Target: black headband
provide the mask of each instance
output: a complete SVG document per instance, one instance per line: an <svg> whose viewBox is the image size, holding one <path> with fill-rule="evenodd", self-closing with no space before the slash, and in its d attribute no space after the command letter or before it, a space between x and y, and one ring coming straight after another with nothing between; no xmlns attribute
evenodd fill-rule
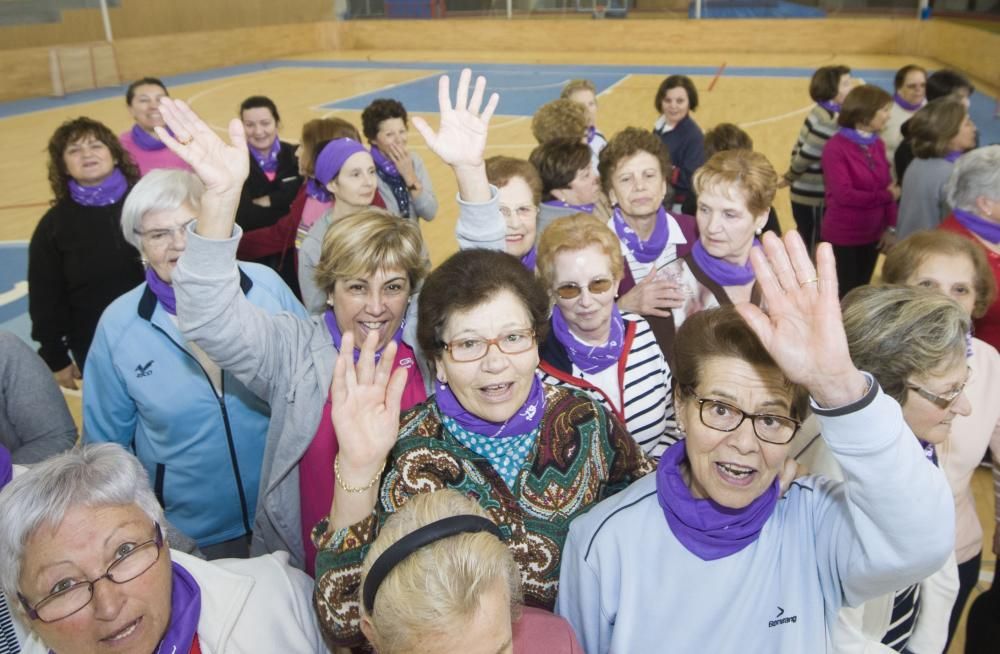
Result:
<svg viewBox="0 0 1000 654"><path fill-rule="evenodd" d="M489 532L502 541L503 536L496 524L486 518L473 515L458 515L430 523L408 534L386 549L377 559L367 574L363 589L363 602L367 613L372 613L376 595L381 584L395 566L419 549L436 541L463 533Z"/></svg>

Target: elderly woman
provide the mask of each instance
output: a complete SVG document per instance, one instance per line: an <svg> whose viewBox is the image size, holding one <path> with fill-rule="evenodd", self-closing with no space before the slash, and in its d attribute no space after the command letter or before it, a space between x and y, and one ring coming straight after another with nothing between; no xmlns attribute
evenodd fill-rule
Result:
<svg viewBox="0 0 1000 654"><path fill-rule="evenodd" d="M872 85L863 85L853 89L848 95L837 117L838 131L827 143L821 156L825 190L825 206L821 233L822 239L833 245L836 258L839 289L842 296L854 288L868 283L874 271L879 251L891 245L895 228L900 187L893 181L884 145L877 135L888 119L892 98L883 89Z"/></svg>
<svg viewBox="0 0 1000 654"><path fill-rule="evenodd" d="M170 548L163 532L163 513L139 461L115 444L83 446L51 458L14 479L0 494L0 580L4 593L32 634L22 650L27 654L53 652L72 654L105 651L154 652L325 651L309 601L311 582L305 574L290 567L283 552L246 561L206 562Z"/></svg>
<svg viewBox="0 0 1000 654"><path fill-rule="evenodd" d="M127 241L139 249L146 266L146 281L116 300L106 310L98 326L84 378L83 418L85 442L116 442L134 451L154 483L154 490L171 523L194 539L209 558L246 557L255 514L270 414L267 403L180 333L177 324L177 302L171 281L179 259L185 250L189 224L197 220L205 187L190 171L153 170L136 185L124 206L121 229ZM306 312L276 274L259 264L239 263L240 294L263 312L305 319Z"/></svg>
<svg viewBox="0 0 1000 654"><path fill-rule="evenodd" d="M988 450L992 452L995 481L1000 474L1000 405L995 400L996 389L1000 386L1000 357L994 347L977 338L970 338L967 361L969 376L964 395L974 409L970 415L956 415L952 421L951 437L936 448L939 462L949 481L955 499L956 519L956 555L960 585L949 624L948 637L953 635L971 590L979 580L983 545L983 531L979 520L971 487L972 477ZM881 270L884 282L929 288L952 297L972 319L981 317L997 296L996 284L985 254L979 246L957 234L937 230L918 233L900 242L891 249ZM995 523L1000 528L1000 483L996 483L994 500L997 516ZM993 553L1000 552L1000 529L996 529L992 546Z"/></svg>
<svg viewBox="0 0 1000 654"><path fill-rule="evenodd" d="M591 164L591 149L575 139L556 139L537 146L529 157L542 181L542 201L539 212L537 233L541 234L554 219L579 213L594 213L596 203L600 200L601 192L599 176Z"/></svg>
<svg viewBox="0 0 1000 654"><path fill-rule="evenodd" d="M673 167L669 180L675 193L672 202L679 208L691 190L691 181L694 173L705 161L702 131L690 114L698 109L699 101L697 90L690 78L684 75L672 75L664 79L657 90L654 100L654 107L659 116L652 130L658 136L667 148Z"/></svg>
<svg viewBox="0 0 1000 654"><path fill-rule="evenodd" d="M318 524L313 536L318 546L316 603L328 644L342 646L357 645L359 634L357 603L361 561L385 519L418 493L451 487L476 500L502 528L519 569L528 605L551 610L555 599L561 549L571 519L592 503L619 491L653 467L619 421L593 400L570 390L546 385L534 374L539 362L537 342L545 336L549 300L532 273L509 254L488 250L464 250L452 256L428 276L421 293L417 331L422 350L433 363L435 395L400 417L400 394L405 374L390 373L387 362L373 362L374 338L367 339L357 367L345 357L339 358L333 381L332 413L341 448L334 466L338 478L329 519Z"/></svg>
<svg viewBox="0 0 1000 654"><path fill-rule="evenodd" d="M865 287L858 287L844 298L844 325L852 360L873 375L880 386L902 405L903 418L931 462L938 464L936 449L948 442L954 421L970 414L971 406L963 390L969 378L966 356L966 336L970 324L968 316L958 305L942 295L925 289L901 287ZM911 585L904 586L855 608L845 608L830 635L836 652L947 652L948 621L960 583L953 555L941 569ZM845 474L822 438L805 433L810 439L807 444L793 443L797 458L813 472L841 482ZM951 516L935 525L950 530ZM905 341L896 337L906 333Z"/></svg>
<svg viewBox="0 0 1000 654"><path fill-rule="evenodd" d="M165 126L159 110L160 99L170 96L162 80L151 77L145 77L130 84L127 88L125 98L129 113L134 121L132 128L119 136L121 147L130 154L141 176L154 169L161 168L181 169L190 170L188 164L165 146L156 133L154 128Z"/></svg>
<svg viewBox="0 0 1000 654"><path fill-rule="evenodd" d="M894 77L894 88L893 103L888 121L880 132L880 136L885 144L888 161L892 164L895 152L903 138L901 131L902 125L915 115L927 102L926 94L927 86L927 71L922 67L912 64L908 64L897 71ZM902 183L901 176L896 178L898 182Z"/></svg>
<svg viewBox="0 0 1000 654"><path fill-rule="evenodd" d="M547 336L540 344L542 382L579 389L601 404L607 412L616 415L645 453L656 458L676 440L671 391L670 371L647 321L636 314L622 314L614 300L623 272L624 264L616 236L599 220L585 213L558 218L543 234L539 244L538 274L554 303Z"/></svg>
<svg viewBox="0 0 1000 654"><path fill-rule="evenodd" d="M597 91L593 82L586 79L576 79L569 82L563 87L560 95L561 99L566 99L583 106L586 112L587 124L587 144L591 151L592 155L591 163L595 173L597 170L600 152L607 143L607 139L598 129L596 125L598 108Z"/></svg>
<svg viewBox="0 0 1000 654"><path fill-rule="evenodd" d="M505 230L503 250L520 259L528 269L534 270L536 263L539 209L542 191L542 182L536 169L529 161L505 156L494 156L485 160L485 171L481 176L484 183L495 191L497 205L494 211L494 219L501 218ZM461 231L461 224L455 227Z"/></svg>
<svg viewBox="0 0 1000 654"><path fill-rule="evenodd" d="M512 654L583 654L575 635L565 620L546 611L523 606L520 572L499 528L476 502L453 490L441 490L417 495L387 520L363 561L361 584L363 595L361 629L377 654L398 654L421 651L480 652Z"/></svg>
<svg viewBox="0 0 1000 654"><path fill-rule="evenodd" d="M940 69L928 75L926 86L926 101L931 102L937 99L949 97L960 102L968 109L971 103L971 97L975 90L974 85L965 75L954 70ZM905 173L914 158L911 141L909 135L908 121L901 126L902 139L895 151L893 158L893 163L896 179L900 181L905 178Z"/></svg>
<svg viewBox="0 0 1000 654"><path fill-rule="evenodd" d="M273 225L280 218L288 213L302 183L296 154L296 146L280 140L278 132L281 122L277 107L271 99L265 96L250 96L240 104L240 116L247 138L250 161L250 172L244 185L236 221L246 232Z"/></svg>
<svg viewBox="0 0 1000 654"><path fill-rule="evenodd" d="M100 315L112 301L141 281L142 273L138 252L121 236L120 219L125 195L140 176L132 160L106 125L88 118L82 117L64 123L53 133L48 145L48 176L54 199L50 208L36 226L30 242L28 267L29 313L32 323L32 339L40 344L39 353L62 387L76 389Z"/></svg>
<svg viewBox="0 0 1000 654"><path fill-rule="evenodd" d="M958 233L978 244L984 251L996 282L1000 287L1000 145L992 145L971 151L957 161L947 184L947 200L953 211L941 225L941 229ZM974 322L977 337L995 347L1000 349L1000 302L994 300Z"/></svg>
<svg viewBox="0 0 1000 654"><path fill-rule="evenodd" d="M878 382L852 365L841 321L832 251L826 244L817 249L818 273L798 233L789 233L783 245L773 234L764 235L764 250L752 256L768 314L753 306L724 307L695 314L679 329L674 383L678 425L687 436L665 452L656 471L573 522L563 555L557 612L571 621L587 653L660 651L666 642L673 651L825 652L838 609L904 587L940 568L953 546L951 499L942 473L930 464L903 419L898 404L880 390ZM779 501L778 472L809 406L818 415L824 437L846 473L843 485L814 477L798 478Z"/></svg>
<svg viewBox="0 0 1000 654"><path fill-rule="evenodd" d="M960 101L950 98L941 98L930 103L918 111L908 124L908 129L913 151L917 158L910 164L902 181L900 201L897 222L897 238L904 238L918 231L936 228L951 211L946 199L945 187L956 161L976 144L977 129L969 116L968 111Z"/></svg>
<svg viewBox="0 0 1000 654"><path fill-rule="evenodd" d="M407 148L408 130L406 109L398 100L384 98L375 100L364 109L361 119L365 137L369 142L378 177L378 190L387 203L386 207L390 212L403 218L433 220L437 212L438 205L427 168L419 155Z"/></svg>
<svg viewBox="0 0 1000 654"><path fill-rule="evenodd" d="M836 116L845 98L854 85L849 66L823 66L813 73L808 93L816 104L806 118L792 152L789 168L783 177L783 182L790 185L791 207L797 230L805 241L811 254L819 242L825 195L821 159L825 145L837 130Z"/></svg>

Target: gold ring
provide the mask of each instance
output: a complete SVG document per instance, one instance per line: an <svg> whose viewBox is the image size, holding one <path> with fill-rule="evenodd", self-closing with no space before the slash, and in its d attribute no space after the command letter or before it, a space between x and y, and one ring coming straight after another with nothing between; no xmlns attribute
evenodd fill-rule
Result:
<svg viewBox="0 0 1000 654"><path fill-rule="evenodd" d="M814 277L807 280L800 282L800 287L802 287L809 284L816 283L818 284L818 277Z"/></svg>
<svg viewBox="0 0 1000 654"><path fill-rule="evenodd" d="M178 139L178 141L182 146L186 146L190 144L193 140L193 136L189 136L186 140L182 140Z"/></svg>

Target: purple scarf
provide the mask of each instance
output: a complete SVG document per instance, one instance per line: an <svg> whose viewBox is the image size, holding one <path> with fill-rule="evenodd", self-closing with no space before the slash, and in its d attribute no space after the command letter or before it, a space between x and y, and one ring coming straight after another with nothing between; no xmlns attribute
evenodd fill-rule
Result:
<svg viewBox="0 0 1000 654"><path fill-rule="evenodd" d="M617 305L613 305L610 321L610 332L608 341L603 345L591 345L580 340L571 332L558 304L552 310L552 327L557 340L566 348L569 358L582 372L590 374L602 371L617 363L621 357L624 345L625 324Z"/></svg>
<svg viewBox="0 0 1000 654"><path fill-rule="evenodd" d="M964 154L964 151L956 150L957 151L952 151L948 153L944 156L944 159L949 162L954 163Z"/></svg>
<svg viewBox="0 0 1000 654"><path fill-rule="evenodd" d="M278 159L281 148L281 142L276 136L266 155L263 155L252 146L248 144L250 153L261 169L266 173L276 173L278 166Z"/></svg>
<svg viewBox="0 0 1000 654"><path fill-rule="evenodd" d="M0 489L10 482L13 476L13 466L11 453L4 446L0 445Z"/></svg>
<svg viewBox="0 0 1000 654"><path fill-rule="evenodd" d="M615 206L613 214L613 222L615 230L619 238L631 252L637 261L644 264L653 262L660 256L668 240L669 231L666 210L661 206L658 210L655 220L654 228L652 233L647 241L641 241L637 233L626 223L619 206Z"/></svg>
<svg viewBox="0 0 1000 654"><path fill-rule="evenodd" d="M105 180L94 186L82 186L76 180L71 178L68 183L68 187L72 200L81 205L91 207L112 205L120 201L128 189L128 181L119 168L115 167L112 172Z"/></svg>
<svg viewBox="0 0 1000 654"><path fill-rule="evenodd" d="M592 143L597 133L596 126L589 126L587 129L587 141L588 145Z"/></svg>
<svg viewBox="0 0 1000 654"><path fill-rule="evenodd" d="M332 309L328 309L324 315L324 319L332 338L335 347L338 353L341 353L342 334ZM398 344L402 342L403 326L402 322L393 336L393 340ZM359 347L354 347L353 356L355 363L359 360L360 355L360 351ZM382 354L382 350L378 350L375 354L375 361L378 362Z"/></svg>
<svg viewBox="0 0 1000 654"><path fill-rule="evenodd" d="M172 562L172 585L170 622L155 654L170 654L174 652L185 654L189 652L197 632L201 609L201 593L199 585L192 575L177 563Z"/></svg>
<svg viewBox="0 0 1000 654"><path fill-rule="evenodd" d="M148 151L155 151L164 149L166 145L156 137L142 129L138 124L134 124L131 130L132 139L141 150Z"/></svg>
<svg viewBox="0 0 1000 654"><path fill-rule="evenodd" d="M309 177L306 186L306 194L319 202L330 203L334 197L325 187L313 177Z"/></svg>
<svg viewBox="0 0 1000 654"><path fill-rule="evenodd" d="M560 208L570 208L582 213L592 214L595 207L594 203L579 205L575 205L567 203L561 200L556 199L543 202L543 205Z"/></svg>
<svg viewBox="0 0 1000 654"><path fill-rule="evenodd" d="M532 385L527 398L523 405L506 422L498 423L488 421L467 411L459 402L447 384L437 383L436 402L441 413L451 418L467 431L489 438L499 438L530 433L539 426L544 410L545 399L543 386L537 375L534 375Z"/></svg>
<svg viewBox="0 0 1000 654"><path fill-rule="evenodd" d="M145 276L148 286L157 298L161 306L171 315L176 315L176 299L174 290L170 284L162 280L155 272L152 268L147 266L145 272Z"/></svg>
<svg viewBox="0 0 1000 654"><path fill-rule="evenodd" d="M410 216L411 197L407 185L395 164L379 150L378 146L372 145L371 152L378 176L388 185L397 203L399 210L399 215L405 218Z"/></svg>
<svg viewBox="0 0 1000 654"><path fill-rule="evenodd" d="M1000 243L1000 223L985 219L971 212L958 209L954 209L953 214L960 224L973 233L987 241L994 244Z"/></svg>
<svg viewBox="0 0 1000 654"><path fill-rule="evenodd" d="M536 268L537 247L533 246L526 254L521 257L521 262L529 271L534 272Z"/></svg>
<svg viewBox="0 0 1000 654"><path fill-rule="evenodd" d="M818 102L819 106L820 106L835 114L840 112L842 104L833 101L833 100Z"/></svg>
<svg viewBox="0 0 1000 654"><path fill-rule="evenodd" d="M914 112L921 108L927 101L923 101L919 103L911 103L902 98L897 92L893 95L894 102L902 108L910 112Z"/></svg>
<svg viewBox="0 0 1000 654"><path fill-rule="evenodd" d="M707 252L699 238L694 244L691 251L693 259L702 270L714 281L721 286L741 286L749 283L755 279L754 273L749 258L743 267L713 256ZM760 243L755 237L752 247L760 247Z"/></svg>
<svg viewBox="0 0 1000 654"><path fill-rule="evenodd" d="M873 133L867 136L863 135L854 128L840 127L837 133L845 137L849 140L858 145L863 147L867 147L873 144L878 138L877 134Z"/></svg>
<svg viewBox="0 0 1000 654"><path fill-rule="evenodd" d="M658 463L656 482L658 500L671 531L686 549L703 560L709 561L727 557L740 551L755 541L767 521L773 513L779 494L779 483L777 477L766 491L743 509L733 509L721 506L710 499L695 499L682 476L681 466L686 460L686 442L682 440L666 450Z"/></svg>

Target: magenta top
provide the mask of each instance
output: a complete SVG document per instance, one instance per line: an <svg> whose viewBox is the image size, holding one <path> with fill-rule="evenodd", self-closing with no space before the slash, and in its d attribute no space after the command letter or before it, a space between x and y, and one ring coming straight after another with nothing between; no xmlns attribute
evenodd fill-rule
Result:
<svg viewBox="0 0 1000 654"><path fill-rule="evenodd" d="M836 245L848 246L865 245L877 242L886 228L896 224L897 206L888 188L893 181L883 142L878 138L870 146L862 147L838 132L826 142L822 155L822 165L825 188L825 209L821 230L821 239Z"/></svg>
<svg viewBox="0 0 1000 654"><path fill-rule="evenodd" d="M160 168L190 170L190 166L179 157L167 148L156 150L144 150L136 143L130 130L119 135L119 140L124 149L130 154L139 168L141 176L145 176L149 171Z"/></svg>

